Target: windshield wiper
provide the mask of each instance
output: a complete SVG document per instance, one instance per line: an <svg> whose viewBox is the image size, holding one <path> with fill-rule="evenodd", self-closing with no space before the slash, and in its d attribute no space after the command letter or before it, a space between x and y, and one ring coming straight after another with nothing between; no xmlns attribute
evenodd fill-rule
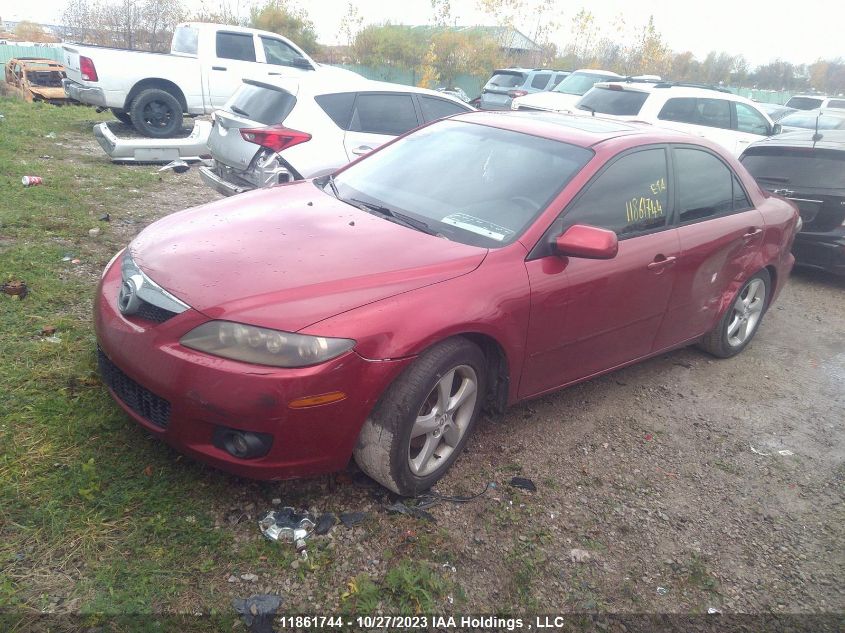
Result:
<svg viewBox="0 0 845 633"><path fill-rule="evenodd" d="M577 105L578 109L586 110L590 112L593 117L595 116L596 112L594 108L587 105Z"/></svg>
<svg viewBox="0 0 845 633"><path fill-rule="evenodd" d="M248 113L242 109L237 106L233 105L229 106L233 112L237 114L239 114L243 116L250 117L249 113Z"/></svg>
<svg viewBox="0 0 845 633"><path fill-rule="evenodd" d="M353 198L347 201L364 211L379 215L404 226L415 229L430 235L438 235L438 233L430 228L429 225L424 222L400 213L382 205L367 202Z"/></svg>
<svg viewBox="0 0 845 633"><path fill-rule="evenodd" d="M340 199L339 192L337 186L334 181L334 177L331 173L326 179L326 183L330 186L333 194L336 198Z"/></svg>

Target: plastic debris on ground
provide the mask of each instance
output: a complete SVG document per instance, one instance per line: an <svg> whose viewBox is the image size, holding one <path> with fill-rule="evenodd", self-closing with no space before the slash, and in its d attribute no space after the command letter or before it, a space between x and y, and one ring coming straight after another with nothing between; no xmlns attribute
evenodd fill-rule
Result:
<svg viewBox="0 0 845 633"><path fill-rule="evenodd" d="M273 619L282 602L279 596L264 594L262 595L254 595L244 599L234 598L231 603L236 612L241 616L243 621L252 633L273 633Z"/></svg>
<svg viewBox="0 0 845 633"><path fill-rule="evenodd" d="M318 535L324 535L328 533L336 523L336 517L331 513L324 513L318 518L314 532Z"/></svg>
<svg viewBox="0 0 845 633"><path fill-rule="evenodd" d="M720 610L713 607L709 607L707 612L709 613L707 614L721 614L722 612Z"/></svg>
<svg viewBox="0 0 845 633"><path fill-rule="evenodd" d="M38 176L24 176L20 179L24 187L30 187L39 185L43 184L43 178Z"/></svg>
<svg viewBox="0 0 845 633"><path fill-rule="evenodd" d="M532 492L536 492L537 489L535 484L530 479L521 477L513 477L510 481L510 485L514 487Z"/></svg>
<svg viewBox="0 0 845 633"><path fill-rule="evenodd" d="M96 237L100 235L101 229L99 228L93 228L88 231L89 236L92 237Z"/></svg>
<svg viewBox="0 0 845 633"><path fill-rule="evenodd" d="M344 526L349 527L353 527L363 522L367 518L368 514L364 512L348 512L340 514L340 520Z"/></svg>
<svg viewBox="0 0 845 633"><path fill-rule="evenodd" d="M158 169L158 172L166 171L167 170L171 170L178 174L181 174L186 172L190 169L190 165L183 160L174 160L169 163L165 165Z"/></svg>
<svg viewBox="0 0 845 633"><path fill-rule="evenodd" d="M0 285L0 290L14 299L23 299L28 295L29 289L25 282L21 281L10 281Z"/></svg>
<svg viewBox="0 0 845 633"><path fill-rule="evenodd" d="M571 562L576 563L583 563L589 561L591 557L590 553L586 550L575 548L570 551L570 558Z"/></svg>
<svg viewBox="0 0 845 633"><path fill-rule="evenodd" d="M658 586L656 591L658 595L663 596L667 595L668 593L668 588Z"/></svg>
<svg viewBox="0 0 845 633"><path fill-rule="evenodd" d="M99 217L100 222L101 221L108 222L111 220L109 212L104 214Z"/></svg>
<svg viewBox="0 0 845 633"><path fill-rule="evenodd" d="M270 540L292 543L303 558L307 558L306 541L314 530L315 525L313 517L307 513L298 513L291 507L287 506L280 509L268 512L259 522L259 526L264 536Z"/></svg>
<svg viewBox="0 0 845 633"><path fill-rule="evenodd" d="M396 514L401 514L428 521L434 522L435 518L432 514L421 508L413 505L407 504L401 501L397 501L386 507L386 509L389 513Z"/></svg>

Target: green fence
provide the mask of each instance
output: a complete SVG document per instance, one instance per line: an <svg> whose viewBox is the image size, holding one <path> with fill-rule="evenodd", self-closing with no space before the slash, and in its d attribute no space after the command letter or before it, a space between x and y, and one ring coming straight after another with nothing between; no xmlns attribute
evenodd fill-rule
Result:
<svg viewBox="0 0 845 633"><path fill-rule="evenodd" d="M10 59L20 57L33 57L51 59L58 61L62 61L62 48L49 46L28 46L6 45L0 45L0 64L4 65ZM1 78L3 73L0 73Z"/></svg>
<svg viewBox="0 0 845 633"><path fill-rule="evenodd" d="M368 79L417 86L421 78L421 74L413 70L401 69L387 65L375 67L353 64L337 64L336 66L358 73ZM459 75L452 84L462 88L470 98L478 97L487 78L469 75Z"/></svg>

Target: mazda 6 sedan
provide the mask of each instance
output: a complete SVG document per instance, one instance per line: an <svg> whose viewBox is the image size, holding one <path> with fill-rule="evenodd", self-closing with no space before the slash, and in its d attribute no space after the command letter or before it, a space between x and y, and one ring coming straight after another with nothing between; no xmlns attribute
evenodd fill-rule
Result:
<svg viewBox="0 0 845 633"><path fill-rule="evenodd" d="M679 347L697 344L718 357L731 357L747 347L794 265L790 250L800 219L795 205L760 188L735 158L708 141L639 124L538 113L471 113L436 122L400 138L328 177L255 191L168 216L145 229L104 271L95 306L100 372L113 397L143 428L185 453L237 475L265 480L310 476L342 469L352 456L367 474L399 494L416 494L431 487L460 455L483 410L496 414L508 406Z"/></svg>

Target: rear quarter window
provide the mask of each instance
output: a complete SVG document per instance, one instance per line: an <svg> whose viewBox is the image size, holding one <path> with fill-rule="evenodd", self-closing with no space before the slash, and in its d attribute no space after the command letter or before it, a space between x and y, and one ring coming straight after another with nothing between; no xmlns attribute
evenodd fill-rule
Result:
<svg viewBox="0 0 845 633"><path fill-rule="evenodd" d="M423 116L426 122L432 121L449 116L469 111L469 108L464 107L459 104L443 99L425 96L420 96L420 103Z"/></svg>
<svg viewBox="0 0 845 633"><path fill-rule="evenodd" d="M536 89L541 90L545 89L549 82L551 75L550 73L539 73L534 76L531 82L531 87Z"/></svg>
<svg viewBox="0 0 845 633"><path fill-rule="evenodd" d="M187 26L183 26L177 28L174 32L172 44L172 52L177 53L196 55L198 51L198 33L196 29Z"/></svg>
<svg viewBox="0 0 845 633"><path fill-rule="evenodd" d="M245 82L233 96L229 106L237 109L236 113L266 125L273 125L283 122L296 104L296 97L284 90L259 84Z"/></svg>
<svg viewBox="0 0 845 633"><path fill-rule="evenodd" d="M350 124L356 93L351 92L347 93L339 93L320 95L315 97L316 102L338 127L344 130L348 130Z"/></svg>
<svg viewBox="0 0 845 633"><path fill-rule="evenodd" d="M216 36L216 54L218 58L255 62L256 60L255 47L252 35L247 34L224 32L218 32Z"/></svg>
<svg viewBox="0 0 845 633"><path fill-rule="evenodd" d="M597 113L622 116L633 116L638 114L648 97L648 93L644 92L594 87L591 91L584 95L577 106L581 110L593 110Z"/></svg>

